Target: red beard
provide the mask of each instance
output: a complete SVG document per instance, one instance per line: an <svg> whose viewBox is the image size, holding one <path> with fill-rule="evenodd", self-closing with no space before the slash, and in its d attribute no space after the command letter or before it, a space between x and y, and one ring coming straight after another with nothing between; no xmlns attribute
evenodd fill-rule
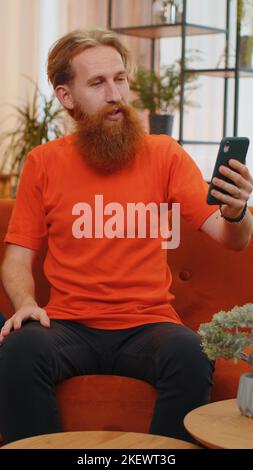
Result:
<svg viewBox="0 0 253 470"><path fill-rule="evenodd" d="M78 105L75 106L76 134L76 143L81 153L89 165L104 173L111 173L134 161L137 151L143 142L144 130L136 111L130 106L121 102L117 104L104 106L101 110L94 115L90 115L83 112ZM110 121L107 116L116 110L120 110L121 114L121 118L116 121Z"/></svg>

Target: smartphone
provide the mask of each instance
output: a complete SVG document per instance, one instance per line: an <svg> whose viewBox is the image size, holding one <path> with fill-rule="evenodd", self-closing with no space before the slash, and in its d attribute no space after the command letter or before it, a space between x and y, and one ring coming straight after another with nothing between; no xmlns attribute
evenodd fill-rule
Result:
<svg viewBox="0 0 253 470"><path fill-rule="evenodd" d="M209 187L207 198L207 203L210 205L220 205L221 201L217 199L211 194L211 190L214 189L220 190L219 191L224 194L228 194L226 191L216 186L212 182L214 177L218 177L224 181L234 184L231 180L219 172L219 167L222 165L229 167L228 161L233 158L244 164L246 159L246 156L249 144L249 139L246 137L224 137L221 141L213 173Z"/></svg>

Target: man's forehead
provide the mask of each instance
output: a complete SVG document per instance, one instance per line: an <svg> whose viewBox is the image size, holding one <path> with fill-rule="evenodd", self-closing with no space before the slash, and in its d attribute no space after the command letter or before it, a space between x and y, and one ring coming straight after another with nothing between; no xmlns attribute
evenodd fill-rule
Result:
<svg viewBox="0 0 253 470"><path fill-rule="evenodd" d="M108 72L108 70L117 72L125 69L122 58L119 52L114 48L110 46L99 46L91 47L83 51L74 57L72 61L72 66L77 73L79 69L80 70L88 75L93 75L94 73L99 75Z"/></svg>

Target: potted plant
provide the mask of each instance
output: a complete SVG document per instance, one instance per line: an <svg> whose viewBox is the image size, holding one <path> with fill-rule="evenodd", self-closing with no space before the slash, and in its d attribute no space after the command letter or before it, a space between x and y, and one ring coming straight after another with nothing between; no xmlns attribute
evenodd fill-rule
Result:
<svg viewBox="0 0 253 470"><path fill-rule="evenodd" d="M253 304L248 303L243 306L236 306L229 312L221 311L213 316L212 322L201 324L198 331L201 337L203 349L209 359L214 360L220 357L227 359L233 359L236 361L241 358L253 367ZM239 407L242 414L246 416L253 417L253 369L250 373L243 374L240 378L238 393L237 398ZM244 352L247 347L248 353Z"/></svg>
<svg viewBox="0 0 253 470"><path fill-rule="evenodd" d="M2 158L2 163L0 166L0 197L14 197L17 189L18 180L25 162L27 153L39 144L47 142L63 135L62 128L62 117L63 109L57 105L54 97L47 98L39 90L38 86L34 84L34 93L31 102L26 102L20 106L14 106L16 121L15 128L5 133L0 136L1 144L4 144L5 148Z"/></svg>
<svg viewBox="0 0 253 470"><path fill-rule="evenodd" d="M238 20L238 31L240 38L240 67L252 69L253 65L253 19L253 0L238 0L238 12L237 16Z"/></svg>
<svg viewBox="0 0 253 470"><path fill-rule="evenodd" d="M142 66L138 66L135 78L131 81L130 86L131 90L136 94L137 98L133 100L132 104L137 108L142 110L146 109L150 112L149 116L150 132L155 134L159 134L163 133L171 135L175 110L179 109L180 105L181 95L182 76L181 67L181 60L177 60L170 66L162 69L160 76L153 70L147 69ZM198 87L196 85L197 76L196 74L184 72L184 103L188 105L195 104L189 100L189 94Z"/></svg>

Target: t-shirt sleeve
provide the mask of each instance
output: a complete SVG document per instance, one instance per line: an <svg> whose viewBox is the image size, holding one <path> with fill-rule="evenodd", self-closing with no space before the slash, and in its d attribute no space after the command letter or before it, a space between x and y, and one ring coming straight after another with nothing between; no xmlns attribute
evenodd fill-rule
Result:
<svg viewBox="0 0 253 470"><path fill-rule="evenodd" d="M214 213L219 207L215 205L208 205L206 201L209 185L204 179L199 169L194 161L186 151L175 141L173 141L171 146L170 153L171 164L170 166L168 188L168 197L169 203L178 202L180 203L180 213L195 229L199 229L208 217Z"/></svg>
<svg viewBox="0 0 253 470"><path fill-rule="evenodd" d="M43 186L45 183L45 173L39 158L31 153L27 157L26 161L19 183L16 199L6 235L4 241L8 243L20 245L33 250L39 250L47 234L47 228L45 218L45 210L43 202Z"/></svg>

